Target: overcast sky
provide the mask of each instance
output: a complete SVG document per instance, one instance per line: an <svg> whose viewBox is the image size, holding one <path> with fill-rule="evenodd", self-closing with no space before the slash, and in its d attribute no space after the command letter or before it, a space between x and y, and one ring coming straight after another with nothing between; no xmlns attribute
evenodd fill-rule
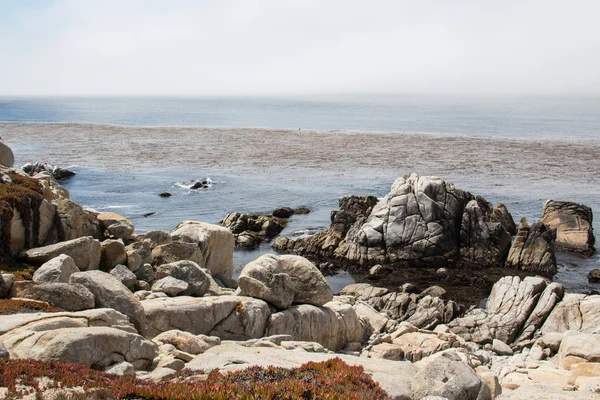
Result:
<svg viewBox="0 0 600 400"><path fill-rule="evenodd" d="M0 0L0 95L269 95L284 96L313 94L378 93L600 93L600 0L439 1L271 0L210 1L142 0Z"/></svg>

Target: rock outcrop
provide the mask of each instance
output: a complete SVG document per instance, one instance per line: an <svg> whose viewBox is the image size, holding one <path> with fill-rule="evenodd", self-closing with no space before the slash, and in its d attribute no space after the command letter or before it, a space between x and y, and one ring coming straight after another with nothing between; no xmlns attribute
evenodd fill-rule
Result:
<svg viewBox="0 0 600 400"><path fill-rule="evenodd" d="M236 212L232 212L225 217L221 224L233 233L235 240L235 246L238 248L251 249L256 248L264 241L268 241L274 238L283 230L287 223L286 217L281 217L273 215L252 214ZM281 211L277 215L289 215L284 213L285 209L277 209Z"/></svg>
<svg viewBox="0 0 600 400"><path fill-rule="evenodd" d="M543 205L541 222L550 228L556 229L556 250L579 253L588 256L592 255L595 251L594 245L595 239L592 226L593 218L592 210L590 207L572 202L562 201L548 200Z"/></svg>
<svg viewBox="0 0 600 400"><path fill-rule="evenodd" d="M555 252L555 246L556 230L548 228L542 222L536 222L530 227L525 218L522 218L519 225L519 230L510 250L506 263L507 267L519 270L553 276L557 270Z"/></svg>
<svg viewBox="0 0 600 400"><path fill-rule="evenodd" d="M293 303L303 303L321 306L333 299L333 293L327 282L319 270L308 260L300 256L286 255L277 256L268 254L260 257L256 260L246 265L242 271L238 281L240 295L260 298L273 304L280 309L286 309Z"/></svg>

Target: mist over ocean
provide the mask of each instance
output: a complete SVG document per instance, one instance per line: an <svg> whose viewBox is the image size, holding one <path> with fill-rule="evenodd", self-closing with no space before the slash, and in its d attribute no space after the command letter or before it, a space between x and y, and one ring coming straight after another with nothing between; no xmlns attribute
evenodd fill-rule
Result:
<svg viewBox="0 0 600 400"><path fill-rule="evenodd" d="M543 201L550 199L578 201L600 211L597 151L600 147L600 97L491 97L408 95L298 98L0 98L0 135L14 150L18 167L27 162L42 161L70 167L79 174L65 184L74 201L98 211L116 211L134 222L139 232L155 229L173 229L181 220L200 220L216 224L232 211L267 213L280 206L308 206L312 211L308 216L294 216L282 234L313 232L328 226L330 212L338 208L338 198L346 194L385 196L396 177L413 172L443 177L460 188L485 197L493 203L504 202L517 222L523 215L531 223L540 217ZM599 253L590 259L564 254L558 255L559 271L556 279L572 290L600 289L600 285L587 283L586 273L600 264ZM235 251L235 269L271 250L268 242L256 251ZM209 177L214 181L210 189L190 190L191 182ZM349 282L344 275L329 280L336 291ZM174 194L168 200L157 197L163 190ZM593 225L597 235L600 229L597 217Z"/></svg>

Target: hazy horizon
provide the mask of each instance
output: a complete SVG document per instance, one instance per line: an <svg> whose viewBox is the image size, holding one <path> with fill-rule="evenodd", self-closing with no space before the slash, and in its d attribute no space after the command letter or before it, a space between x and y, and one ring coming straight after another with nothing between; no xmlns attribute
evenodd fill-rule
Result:
<svg viewBox="0 0 600 400"><path fill-rule="evenodd" d="M0 4L0 97L263 97L276 98L434 95L457 96L600 96L600 26L596 20L600 12L600 2L579 0L569 2L536 0L490 4L474 1L441 2L380 1L370 5L356 1L225 1L221 2L136 0L124 2L113 0L101 2L71 0L33 1L3 0Z"/></svg>

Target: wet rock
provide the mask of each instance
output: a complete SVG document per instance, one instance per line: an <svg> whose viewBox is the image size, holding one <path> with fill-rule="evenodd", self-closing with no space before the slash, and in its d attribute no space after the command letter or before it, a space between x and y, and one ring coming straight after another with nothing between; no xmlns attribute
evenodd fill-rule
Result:
<svg viewBox="0 0 600 400"><path fill-rule="evenodd" d="M512 214L508 210L504 204L498 203L492 212L490 219L492 222L496 222L501 224L508 233L512 236L517 235L517 226L514 221Z"/></svg>
<svg viewBox="0 0 600 400"><path fill-rule="evenodd" d="M309 261L303 257L290 255L263 255L256 260L246 265L238 279L238 284L241 295L249 296L263 299L282 309L288 308L292 303L309 304L320 306L332 300L333 294L329 285L319 270Z"/></svg>
<svg viewBox="0 0 600 400"><path fill-rule="evenodd" d="M524 271L537 273L547 275L553 275L557 272L554 242L556 237L556 231L548 228L541 222L536 222L530 228L525 218L522 218L520 223L518 232L514 242L510 250L506 263L506 267Z"/></svg>
<svg viewBox="0 0 600 400"><path fill-rule="evenodd" d="M392 269L389 267L385 267L379 264L376 265L369 269L369 272L368 279L371 279L376 280L384 278L389 274L391 273Z"/></svg>
<svg viewBox="0 0 600 400"><path fill-rule="evenodd" d="M81 284L93 293L95 300L96 307L103 307L112 308L128 316L133 322L138 331L144 336L146 325L144 311L139 301L128 288L121 283L118 279L107 273L100 271L88 271L71 274L70 283L75 284Z"/></svg>
<svg viewBox="0 0 600 400"><path fill-rule="evenodd" d="M95 304L93 295L84 285L53 282L17 281L11 286L10 297L24 298L42 301L46 302L56 307L69 311L78 311L93 308Z"/></svg>
<svg viewBox="0 0 600 400"><path fill-rule="evenodd" d="M116 213L110 212L106 212L98 215L97 218L100 222L108 235L113 238L127 240L131 238L135 229L134 224L124 217Z"/></svg>
<svg viewBox="0 0 600 400"><path fill-rule="evenodd" d="M594 246L595 242L592 225L593 217L592 209L590 207L572 202L562 201L548 200L543 205L541 222L550 228L556 229L556 246L557 250L578 253L589 256L593 254L595 250Z"/></svg>
<svg viewBox="0 0 600 400"><path fill-rule="evenodd" d="M163 192L159 194L160 197L167 198L172 196L172 194L168 192Z"/></svg>
<svg viewBox="0 0 600 400"><path fill-rule="evenodd" d="M196 245L200 249L201 255L200 266L208 269L212 275L221 275L231 277L233 273L233 262L234 238L232 233L227 229L217 225L194 221L184 221L179 223L171 234L173 240L178 240Z"/></svg>
<svg viewBox="0 0 600 400"><path fill-rule="evenodd" d="M167 276L154 282L152 286L152 292L161 292L173 297L185 292L189 287L188 283L170 276Z"/></svg>
<svg viewBox="0 0 600 400"><path fill-rule="evenodd" d="M77 267L83 271L98 269L100 263L101 253L101 249L100 242L90 237L82 237L77 239L61 242L55 244L37 248L29 249L20 255L29 263L35 265L41 265L49 261L62 254L70 256L74 261Z"/></svg>
<svg viewBox="0 0 600 400"><path fill-rule="evenodd" d="M104 271L109 271L113 268L120 264L124 264L127 260L127 255L124 244L122 239L115 240L111 239L107 239L100 243L101 247L101 252L100 269Z"/></svg>
<svg viewBox="0 0 600 400"><path fill-rule="evenodd" d="M155 279L159 280L166 277L172 277L184 282L189 286L184 291L177 293L179 294L189 296L202 296L207 293L210 285L210 275L197 264L192 261L183 260L172 263L157 266L155 272Z"/></svg>
<svg viewBox="0 0 600 400"><path fill-rule="evenodd" d="M294 214L299 215L305 214L309 214L311 210L306 207L299 207L295 209L294 210Z"/></svg>
<svg viewBox="0 0 600 400"><path fill-rule="evenodd" d="M252 249L257 247L264 241L268 241L274 238L283 230L287 223L286 218L273 215L252 214L233 212L225 217L221 224L233 233L235 240L235 246L238 248ZM282 211L282 215L287 215Z"/></svg>
<svg viewBox="0 0 600 400"><path fill-rule="evenodd" d="M293 209L289 207L279 207L281 208L276 208L271 214L275 217L286 219L290 218L294 213Z"/></svg>
<svg viewBox="0 0 600 400"><path fill-rule="evenodd" d="M80 269L76 265L74 260L69 256L65 254L62 254L46 262L35 271L32 278L33 282L57 282L68 283L71 275L76 272L80 272Z"/></svg>
<svg viewBox="0 0 600 400"><path fill-rule="evenodd" d="M592 283L600 283L600 269L594 269L589 272L587 277L589 282Z"/></svg>

